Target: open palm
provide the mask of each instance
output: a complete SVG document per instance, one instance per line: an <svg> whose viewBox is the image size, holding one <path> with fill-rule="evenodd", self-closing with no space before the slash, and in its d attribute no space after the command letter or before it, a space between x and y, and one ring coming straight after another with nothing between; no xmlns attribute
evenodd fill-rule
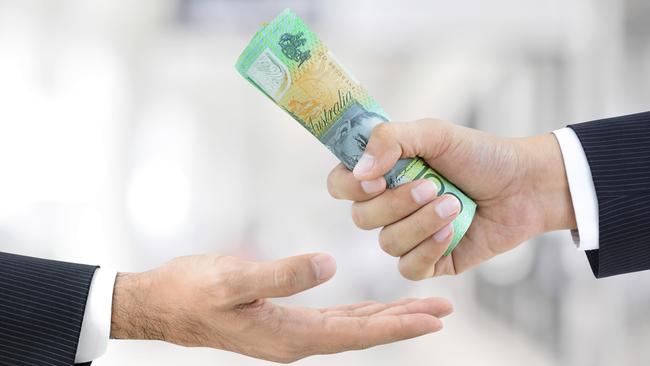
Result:
<svg viewBox="0 0 650 366"><path fill-rule="evenodd" d="M438 318L444 317L452 311L448 301L438 298L404 299L388 304L371 301L337 307L318 309L303 307L284 307L265 300L239 306L234 314L237 321L232 329L225 327L223 322L217 325L222 329L224 338L216 338L215 348L228 349L257 358L283 362L291 362L315 354L329 354L353 350L359 350L383 344L415 337L440 330L442 323ZM232 319L233 313L223 312Z"/></svg>
<svg viewBox="0 0 650 366"><path fill-rule="evenodd" d="M442 326L441 318L452 312L452 305L443 298L407 299L388 304L369 302L323 309L281 306L268 299L290 296L319 285L332 278L336 270L334 259L326 254L306 254L268 262L253 262L234 257L207 254L177 258L156 269L140 273L120 273L116 281L111 324L111 337L119 339L155 339L191 347L208 347L230 351L262 359L288 363L311 355L326 354L362 349L411 338L438 331Z"/></svg>

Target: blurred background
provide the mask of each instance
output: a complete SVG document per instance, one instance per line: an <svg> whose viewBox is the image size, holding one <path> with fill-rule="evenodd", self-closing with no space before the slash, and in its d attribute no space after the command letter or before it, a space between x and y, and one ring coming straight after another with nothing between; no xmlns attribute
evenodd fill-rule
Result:
<svg viewBox="0 0 650 366"><path fill-rule="evenodd" d="M0 251L97 264L125 271L144 271L179 255L216 251L264 260L310 251L327 251L338 259L339 272L331 282L284 302L303 305L326 306L369 299L388 301L406 296L443 296L455 303L456 313L445 320L445 331L415 340L363 351L301 360L298 365L609 365L648 365L650 355L650 272L595 281L583 253L576 250L567 231L545 235L460 276L413 283L400 278L396 261L379 250L376 233L356 230L349 216L349 203L332 200L326 192L326 176L337 161L294 121L241 78L234 69L235 59L261 24L290 6L308 23L396 120L437 117L505 136L523 136L551 131L569 123L650 110L650 3L646 0L453 0L271 1L251 0L0 0ZM97 365L260 365L268 363L220 351L182 348L162 343L113 341Z"/></svg>

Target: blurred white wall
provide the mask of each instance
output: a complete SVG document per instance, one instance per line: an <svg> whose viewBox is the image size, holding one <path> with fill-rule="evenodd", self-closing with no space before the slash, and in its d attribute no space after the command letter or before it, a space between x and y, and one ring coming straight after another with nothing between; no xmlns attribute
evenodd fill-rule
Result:
<svg viewBox="0 0 650 366"><path fill-rule="evenodd" d="M513 0L315 1L211 0L0 0L0 250L107 266L126 271L146 270L178 255L215 251L262 259L277 258L307 251L330 251L339 261L339 273L330 283L288 301L320 307L366 299L390 300L402 296L443 296L451 299L457 310L439 334L371 350L299 361L301 365L416 364L466 365L647 365L650 339L649 295L645 293L650 274L642 273L595 281L583 254L575 250L567 232L546 235L459 277L412 283L400 278L395 260L383 255L376 242L376 233L356 230L349 217L349 204L329 199L324 180L336 160L296 123L239 77L234 68L235 59L261 23L290 6L305 18L397 121L435 116L506 136L521 136L551 131L568 123L647 110L650 93L650 6L643 0L517 1ZM163 343L113 342L97 365L222 365L256 365L265 363L215 350L184 349Z"/></svg>

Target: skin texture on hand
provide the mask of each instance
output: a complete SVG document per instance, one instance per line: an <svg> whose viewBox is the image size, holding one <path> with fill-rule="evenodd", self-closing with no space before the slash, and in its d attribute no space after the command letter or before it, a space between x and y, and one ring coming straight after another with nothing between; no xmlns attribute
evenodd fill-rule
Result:
<svg viewBox="0 0 650 366"><path fill-rule="evenodd" d="M157 269L142 273L120 273L117 278L114 292L111 331L112 339L141 339L160 340L191 347L208 347L230 351L262 359L286 363L317 354L327 354L359 349L415 337L440 330L442 326L440 318L452 312L451 304L445 300L437 298L401 300L390 304L368 302L323 309L314 309L303 307L285 307L273 304L267 298L289 296L324 283L334 275L336 267L333 257L322 254L308 254L266 263L252 262L233 257L214 255L193 256L177 258Z"/></svg>
<svg viewBox="0 0 650 366"><path fill-rule="evenodd" d="M351 212L354 222L362 229L382 228L379 238L381 248L392 256L399 257L399 270L407 279L418 280L434 276L458 274L496 255L511 249L528 239L548 231L577 228L560 148L554 136L550 134L527 138L499 138L490 134L441 121L427 119L414 122L381 124L375 127L367 145L366 153L352 173L339 164L328 176L328 188L332 197L354 201ZM427 181L415 181L387 191L384 176L400 157L422 157L428 164L471 197L478 205L475 217L468 231L450 256L442 256L451 239L451 222L459 212L458 200L449 196L436 197Z"/></svg>

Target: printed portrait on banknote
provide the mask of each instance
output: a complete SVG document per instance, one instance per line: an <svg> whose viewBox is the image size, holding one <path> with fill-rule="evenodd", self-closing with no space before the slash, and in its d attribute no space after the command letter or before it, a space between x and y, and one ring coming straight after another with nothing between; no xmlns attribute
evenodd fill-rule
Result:
<svg viewBox="0 0 650 366"><path fill-rule="evenodd" d="M386 118L376 113L368 111L356 102L351 104L332 126L325 132L321 138L321 142L325 144L334 155L349 169L353 169L361 156L365 150L370 135L373 128L378 124L384 122L388 122Z"/></svg>

